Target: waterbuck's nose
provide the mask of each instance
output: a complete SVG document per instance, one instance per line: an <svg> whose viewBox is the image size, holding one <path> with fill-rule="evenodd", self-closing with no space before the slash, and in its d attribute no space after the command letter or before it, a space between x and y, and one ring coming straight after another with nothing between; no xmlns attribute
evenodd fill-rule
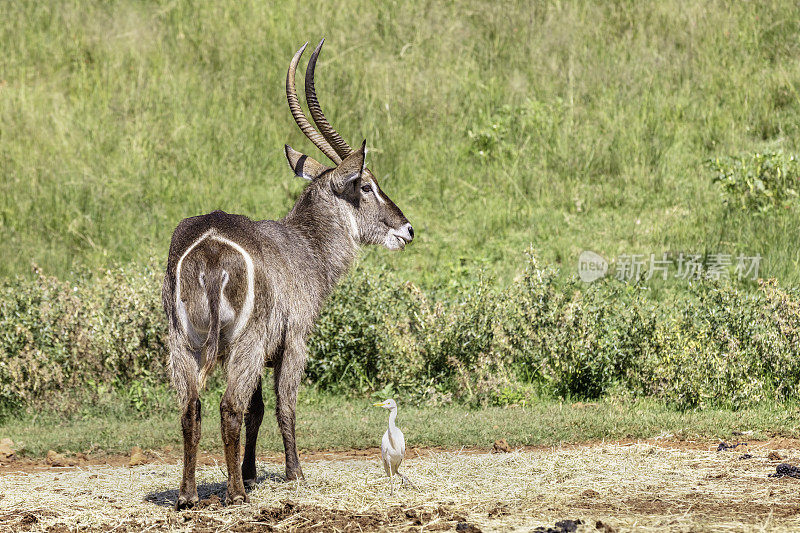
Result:
<svg viewBox="0 0 800 533"><path fill-rule="evenodd" d="M413 239L414 235L414 230L410 223L405 223L401 228L401 232L405 232L404 238L407 238L408 243L409 242Z"/></svg>

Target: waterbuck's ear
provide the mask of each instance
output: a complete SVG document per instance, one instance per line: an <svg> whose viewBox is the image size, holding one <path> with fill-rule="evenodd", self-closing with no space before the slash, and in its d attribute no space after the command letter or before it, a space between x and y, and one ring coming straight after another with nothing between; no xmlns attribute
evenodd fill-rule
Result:
<svg viewBox="0 0 800 533"><path fill-rule="evenodd" d="M301 177L310 181L314 179L324 172L330 169L314 159L295 150L285 144L285 152L289 165L296 176Z"/></svg>
<svg viewBox="0 0 800 533"><path fill-rule="evenodd" d="M342 194L352 189L357 191L361 185L361 178L365 168L366 140L364 140L360 148L354 151L349 155L333 170L331 181L334 191L338 194Z"/></svg>

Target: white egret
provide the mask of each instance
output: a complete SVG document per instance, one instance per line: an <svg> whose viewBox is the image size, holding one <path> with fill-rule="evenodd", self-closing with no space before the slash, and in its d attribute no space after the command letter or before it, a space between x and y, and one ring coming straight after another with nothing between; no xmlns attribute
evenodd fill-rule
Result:
<svg viewBox="0 0 800 533"><path fill-rule="evenodd" d="M393 477L396 473L401 479L401 486L407 483L416 489L413 483L404 475L398 471L405 454L405 440L402 431L395 425L395 421L397 414L397 403L392 399L388 399L382 402L378 402L372 405L382 407L390 411L388 430L384 433L381 444L381 455L383 464L389 480L390 488L390 494L393 494Z"/></svg>

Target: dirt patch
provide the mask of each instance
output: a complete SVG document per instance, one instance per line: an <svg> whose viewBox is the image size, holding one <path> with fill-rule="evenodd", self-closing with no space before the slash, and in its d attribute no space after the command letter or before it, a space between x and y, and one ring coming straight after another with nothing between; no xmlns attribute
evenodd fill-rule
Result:
<svg viewBox="0 0 800 533"><path fill-rule="evenodd" d="M342 531L375 531L385 529L390 526L424 527L428 530L436 530L442 525L444 530L454 528L453 513L443 509L430 511L422 509L394 507L383 513L375 511L369 512L355 512L331 509L310 505L303 505L287 500L282 505L262 510L254 516L251 525L255 526L280 527L301 533L318 531L324 526L325 530ZM246 526L239 531L248 531Z"/></svg>
<svg viewBox="0 0 800 533"><path fill-rule="evenodd" d="M141 531L147 529L156 531L183 526L196 533L211 533L223 530L237 532L259 532L290 531L294 533L310 533L322 530L346 532L367 532L388 530L405 530L446 531L456 529L464 518L443 506L433 510L414 508L391 507L387 512L373 511L357 512L327 508L290 501L283 501L278 505L259 510L250 516L241 518L232 526L225 516L198 512L202 509L216 509L220 500L212 498L209 506L204 500L196 510L184 512L165 519L142 521L133 520L121 524L113 530L125 532ZM24 531L30 529L40 529L36 526L48 512L44 511L31 512L26 511L0 515L0 526L9 531ZM58 533L69 531L61 524L52 526L45 526L40 530L50 533ZM87 527L81 531L107 531L106 527ZM481 531L477 528L469 531Z"/></svg>
<svg viewBox="0 0 800 533"><path fill-rule="evenodd" d="M718 441L700 444L697 449L646 444L577 446L508 452L414 450L404 464L405 472L420 490L397 489L391 494L376 450L304 454L306 482L286 482L281 457L259 462L257 482L250 492L250 503L242 506L224 506L226 472L222 463L197 469L200 504L190 511L174 512L181 472L180 464L151 462L131 468L125 455L118 466L103 465L0 473L0 531L97 531L115 527L118 531L161 530L225 531L309 531L313 530L374 531L444 530L479 531L548 531L581 520L580 530L688 531L693 530L800 530L800 505L797 500L799 479L767 477L777 469L768 444L749 443L753 458L742 462L739 451L717 452ZM780 456L800 465L800 449L781 449Z"/></svg>
<svg viewBox="0 0 800 533"><path fill-rule="evenodd" d="M133 452L128 454L90 454L79 453L58 455L62 459L54 465L52 457L31 458L14 456L6 457L0 456L0 474L16 472L35 472L49 469L60 470L71 467L101 466L130 466ZM599 445L624 446L635 444L648 444L671 450L686 450L711 451L720 449L720 440L684 440L655 438L651 439L625 439L614 441L592 442L558 445L560 449L569 450L593 447ZM375 447L361 449L300 451L301 462L330 461L378 458L381 450ZM777 438L765 441L750 441L735 450L768 455L771 460L783 460L784 455L769 452L775 450L800 449L800 439ZM441 447L411 447L407 449L407 458L423 458L442 453L479 454L497 450L495 443L484 447L460 447L456 449ZM138 451L136 464L150 463L164 465L179 464L182 460L181 454L170 447L159 450ZM198 466L212 466L224 464L224 457L221 453L199 452L198 457ZM504 439L500 439L503 445L501 452L521 451L528 452L551 450L554 446L511 446ZM278 464L284 462L283 452L264 452L257 457L259 461Z"/></svg>
<svg viewBox="0 0 800 533"><path fill-rule="evenodd" d="M0 515L0 528L4 531L13 531L32 530L37 528L36 525L44 518L56 516L55 514L46 510L40 509L27 510L15 512L5 512Z"/></svg>
<svg viewBox="0 0 800 533"><path fill-rule="evenodd" d="M575 510L585 510L600 511L604 514L615 515L623 514L630 515L670 516L691 513L704 516L708 518L724 518L728 520L735 518L747 519L755 517L794 518L800 516L800 504L790 502L770 504L753 501L727 501L722 498L708 498L704 495L699 495L695 497L691 495L683 495L679 498L649 497L645 496L628 498L617 503L601 502L578 502L575 506Z"/></svg>

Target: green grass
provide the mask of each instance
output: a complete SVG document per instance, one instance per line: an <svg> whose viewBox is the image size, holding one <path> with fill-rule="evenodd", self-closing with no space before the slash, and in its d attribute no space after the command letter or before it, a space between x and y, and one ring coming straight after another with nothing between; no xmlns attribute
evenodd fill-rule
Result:
<svg viewBox="0 0 800 533"><path fill-rule="evenodd" d="M374 249L365 253L367 262L389 262L407 278L430 283L451 279L463 263L483 265L507 281L523 262L521 253L531 242L543 260L573 272L581 249L591 249L611 259L621 253L722 252L764 255L762 274L792 285L800 279L800 253L795 245L800 211L797 205L768 216L729 213L702 162L709 157L773 148L797 153L800 129L800 6L788 1L731 4L669 0L662 2L388 2L349 1L265 3L227 0L205 3L119 0L115 2L29 1L0 3L0 188L1 276L27 274L31 261L64 278L81 266L92 268L165 256L171 231L181 218L220 208L258 218L277 218L285 213L303 184L290 174L281 152L284 142L324 160L302 136L289 116L282 87L290 55L306 40L328 39L318 68L318 91L328 116L352 144L366 137L371 149L370 166L414 225L418 238L402 257Z"/></svg>
<svg viewBox="0 0 800 533"><path fill-rule="evenodd" d="M541 399L523 407L470 409L462 406L417 406L400 404L397 422L405 434L409 446L439 446L453 449L463 446L490 447L496 439L504 438L512 445L548 445L671 435L677 439L757 439L800 436L800 409L794 404L763 405L743 410L707 409L700 411L678 411L652 400L626 401L613 399L587 404ZM178 412L165 402L153 411L140 413L128 408L90 408L80 415L68 418L45 415L0 422L0 436L12 438L25 456L40 457L51 449L61 452L127 453L133 445L155 450L169 445L179 451L182 442ZM372 400L344 398L303 390L298 404L297 439L301 450L345 450L379 446L387 421L387 412L371 405ZM206 393L204 398L201 449L218 453L222 450L219 426L218 393ZM267 393L265 418L260 431L259 450L279 452L284 449L274 416L274 398ZM733 432L749 432L746 437L735 436Z"/></svg>

